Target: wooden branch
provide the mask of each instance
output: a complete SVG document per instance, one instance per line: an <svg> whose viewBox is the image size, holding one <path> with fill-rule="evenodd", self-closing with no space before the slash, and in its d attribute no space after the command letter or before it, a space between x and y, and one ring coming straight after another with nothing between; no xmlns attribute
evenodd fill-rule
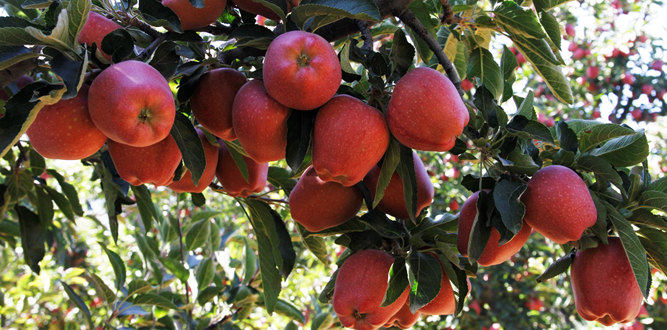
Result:
<svg viewBox="0 0 667 330"><path fill-rule="evenodd" d="M363 49L372 49L373 43L373 38L371 34L368 22L361 20L355 20L358 28L361 33L361 37L364 42L362 48Z"/></svg>
<svg viewBox="0 0 667 330"><path fill-rule="evenodd" d="M0 89L2 89L20 77L26 74L38 66L39 63L37 58L32 58L20 62L13 65L1 71L0 72Z"/></svg>
<svg viewBox="0 0 667 330"><path fill-rule="evenodd" d="M454 20L454 16L451 5L450 4L448 0L440 0L440 2L443 8L443 15L441 18L441 23L446 24L452 24Z"/></svg>

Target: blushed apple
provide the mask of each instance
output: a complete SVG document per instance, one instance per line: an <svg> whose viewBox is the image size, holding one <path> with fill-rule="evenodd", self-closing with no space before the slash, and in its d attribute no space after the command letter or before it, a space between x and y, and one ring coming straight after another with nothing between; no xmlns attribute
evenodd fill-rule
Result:
<svg viewBox="0 0 667 330"><path fill-rule="evenodd" d="M384 328L390 328L395 326L401 329L409 329L413 327L419 319L422 314L418 311L413 314L410 310L409 299L406 299L406 301L402 308L394 315L390 319L384 326Z"/></svg>
<svg viewBox="0 0 667 330"><path fill-rule="evenodd" d="M216 21L224 11L227 0L207 0L203 3L206 5L202 8L196 8L187 0L163 0L162 3L164 6L168 7L177 15L180 20L182 29L185 30L199 29L210 25Z"/></svg>
<svg viewBox="0 0 667 330"><path fill-rule="evenodd" d="M122 179L136 186L143 184L152 184L156 186L164 186L168 185L172 182L176 170L181 161L182 157L181 153L173 137L169 135L164 139L155 144L145 147L135 147L119 143L112 140L108 140L108 150L118 173Z"/></svg>
<svg viewBox="0 0 667 330"><path fill-rule="evenodd" d="M220 141L220 145L216 175L225 192L232 197L247 197L255 193L261 192L264 188L266 184L268 172L268 163L264 163L260 164L247 157L243 156L248 172L248 181L245 180L240 171L227 147L224 142Z"/></svg>
<svg viewBox="0 0 667 330"><path fill-rule="evenodd" d="M195 193L200 193L208 187L215 177L216 168L217 168L219 148L209 142L204 133L204 132L197 128L197 131L204 148L206 163L204 171L199 180L198 184L195 187L190 170L185 170L181 179L170 184L168 187L178 193L184 192Z"/></svg>
<svg viewBox="0 0 667 330"><path fill-rule="evenodd" d="M95 12L90 11L87 19L77 39L78 42L91 46L94 42L97 48L107 61L111 61L111 56L101 51L101 47L102 41L105 36L111 32L118 29L122 29L122 26L111 20Z"/></svg>
<svg viewBox="0 0 667 330"><path fill-rule="evenodd" d="M201 125L217 137L227 141L232 141L237 138L233 130L232 113L233 102L238 91L247 81L245 75L237 70L229 68L220 68L209 71L200 78L198 86L190 101L193 114Z"/></svg>

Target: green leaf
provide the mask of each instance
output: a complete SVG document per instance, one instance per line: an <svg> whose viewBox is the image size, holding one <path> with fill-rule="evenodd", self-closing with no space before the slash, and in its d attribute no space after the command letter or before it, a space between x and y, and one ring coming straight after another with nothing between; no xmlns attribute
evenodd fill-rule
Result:
<svg viewBox="0 0 667 330"><path fill-rule="evenodd" d="M523 116L532 121L536 120L537 118L534 108L534 95L531 89L527 95L525 99L518 105L517 114ZM543 126L546 128L546 126L542 125ZM544 131L542 131L545 135Z"/></svg>
<svg viewBox="0 0 667 330"><path fill-rule="evenodd" d="M457 50L456 56L453 62L460 79L466 79L467 75L466 71L467 67L468 57L465 44L461 42L458 42L456 50Z"/></svg>
<svg viewBox="0 0 667 330"><path fill-rule="evenodd" d="M146 232L150 231L153 226L152 219L158 220L157 210L152 200L150 191L148 189L144 184L140 186L131 186L137 205L141 218L143 224Z"/></svg>
<svg viewBox="0 0 667 330"><path fill-rule="evenodd" d="M582 153L595 148L600 144L614 138L634 135L637 133L630 128L615 124L601 124L582 131L577 134L579 138L579 148Z"/></svg>
<svg viewBox="0 0 667 330"><path fill-rule="evenodd" d="M491 198L487 192L483 191L479 191L479 195L476 207L477 213L473 223L469 238L468 246L467 250L468 254L468 259L471 263L475 262L479 259L483 252L489 239L491 232L490 220L487 211L489 207L489 199Z"/></svg>
<svg viewBox="0 0 667 330"><path fill-rule="evenodd" d="M291 191L295 186L297 182L296 180L290 178L290 173L287 169L280 167L274 166L270 166L268 172L267 177L267 181L273 185L282 188L288 196L291 192Z"/></svg>
<svg viewBox="0 0 667 330"><path fill-rule="evenodd" d="M493 11L495 15L495 20L501 24L507 32L513 35L520 35L527 38L534 38L539 39L546 38L547 36L539 22L537 17L532 9L522 7L513 1L504 1Z"/></svg>
<svg viewBox="0 0 667 330"><path fill-rule="evenodd" d="M152 306L165 309L169 309L178 310L178 307L171 301L163 297L156 294L147 293L145 294L141 294L135 297L133 301L133 305L137 305L139 306L143 305Z"/></svg>
<svg viewBox="0 0 667 330"><path fill-rule="evenodd" d="M530 120L525 116L518 114L513 117L506 127L507 131L512 135L521 137L530 140L534 139L548 143L555 146L555 142L549 130L545 125L533 120Z"/></svg>
<svg viewBox="0 0 667 330"><path fill-rule="evenodd" d="M365 230L366 228L365 224L360 221L358 217L356 217L338 226L331 228L315 233L310 232L304 229L303 233L304 237L315 236L322 237L326 237L338 235L353 232L360 232Z"/></svg>
<svg viewBox="0 0 667 330"><path fill-rule="evenodd" d="M265 6L270 9L280 17L283 22L287 21L286 20L286 17L287 5L285 1L277 0L251 0L257 3L259 3Z"/></svg>
<svg viewBox="0 0 667 330"><path fill-rule="evenodd" d="M495 128L499 126L504 127L507 125L507 116L502 108L498 106L496 101L490 91L484 86L479 86L476 90L474 97L474 102L485 121L487 122L490 127Z"/></svg>
<svg viewBox="0 0 667 330"><path fill-rule="evenodd" d="M242 284L247 285L253 277L257 269L257 257L250 243L249 238L245 237L244 259L243 268L243 277Z"/></svg>
<svg viewBox="0 0 667 330"><path fill-rule="evenodd" d="M645 209L638 209L633 211L629 218L631 222L648 226L662 230L667 232L667 218L653 213L649 210Z"/></svg>
<svg viewBox="0 0 667 330"><path fill-rule="evenodd" d="M496 184L493 193L493 197L495 205L501 215L502 221L506 228L516 235L521 229L523 225L523 218L525 211L525 207L520 200L521 196L526 189L526 185L518 181L511 181L503 179Z"/></svg>
<svg viewBox="0 0 667 330"><path fill-rule="evenodd" d="M410 285L410 290L409 303L411 312L414 313L419 309L432 301L438 294L441 288L441 282L443 273L437 258L430 254L417 252L410 255L409 260L408 278Z"/></svg>
<svg viewBox="0 0 667 330"><path fill-rule="evenodd" d="M318 313L313 319L311 325L311 330L323 330L328 329L333 325L335 320L332 314L330 313Z"/></svg>
<svg viewBox="0 0 667 330"><path fill-rule="evenodd" d="M42 186L56 204L61 212L71 221L75 221L75 217L71 205L67 199L63 194L59 192L54 189L47 186Z"/></svg>
<svg viewBox="0 0 667 330"><path fill-rule="evenodd" d="M384 160L381 167L376 189L375 193L375 197L373 203L373 208L377 207L377 206L384 195L384 192L390 181L399 164L401 153L401 149L399 144L396 140L392 138L389 144L389 146L384 156Z"/></svg>
<svg viewBox="0 0 667 330"><path fill-rule="evenodd" d="M617 231L630 263L637 282L644 296L646 298L648 293L647 286L649 275L649 269L645 249L644 249L631 224L610 204L603 201L607 210L608 215L613 225Z"/></svg>
<svg viewBox="0 0 667 330"><path fill-rule="evenodd" d="M187 270L181 262L176 260L167 258L159 257L159 261L162 263L165 268L178 278L181 282L186 283L190 275L189 271Z"/></svg>
<svg viewBox="0 0 667 330"><path fill-rule="evenodd" d="M122 29L118 29L108 33L102 40L100 45L97 45L103 52L111 56L112 62L118 63L133 55L135 45L134 40L128 31ZM174 44L172 43L163 43L157 48L161 48L165 44ZM175 64L173 68L175 71ZM170 77L166 77L168 80Z"/></svg>
<svg viewBox="0 0 667 330"><path fill-rule="evenodd" d="M667 213L667 193L659 191L653 190L645 190L641 195L639 199L639 205L642 206L648 207L655 210L659 210Z"/></svg>
<svg viewBox="0 0 667 330"><path fill-rule="evenodd" d="M89 329L92 329L94 326L91 317L90 311L85 303L81 298L70 286L63 282L61 282L65 291L70 299L79 309L84 314L84 318Z"/></svg>
<svg viewBox="0 0 667 330"><path fill-rule="evenodd" d="M577 160L576 167L581 170L594 173L598 176L603 178L619 188L620 191L624 192L623 183L622 179L616 170L614 170L610 163L603 159L595 156L584 155Z"/></svg>
<svg viewBox="0 0 667 330"><path fill-rule="evenodd" d="M42 29L43 31L47 31L47 28L30 22L22 18L16 17L0 17L0 44L4 46L13 46L34 45L39 44L39 41L28 32L27 32L26 28L31 27Z"/></svg>
<svg viewBox="0 0 667 330"><path fill-rule="evenodd" d="M284 300L278 299L277 302L275 311L279 314L287 317L304 324L306 323L305 317L300 310L290 303Z"/></svg>
<svg viewBox="0 0 667 330"><path fill-rule="evenodd" d="M601 148L593 149L590 153L591 155L598 156L605 159L615 166L620 167L628 167L640 163L646 159L649 154L649 145L644 130L640 130L636 134L628 136L622 136L614 138L605 143Z"/></svg>
<svg viewBox="0 0 667 330"><path fill-rule="evenodd" d="M158 0L139 0L139 6L138 8L142 16L146 22L153 26L160 26L168 28L178 33L182 33L181 23L177 15L169 8L163 5Z"/></svg>
<svg viewBox="0 0 667 330"><path fill-rule="evenodd" d="M194 223L192 225L188 230L185 236L185 241L189 251L193 251L196 249L205 245L209 239L210 233L210 220L206 219L205 220L201 220Z"/></svg>
<svg viewBox="0 0 667 330"><path fill-rule="evenodd" d="M149 64L164 76L167 81L170 81L177 69L177 67L181 62L181 58L177 52L178 48L179 50L181 46L173 42L164 42L158 46L158 47L152 55Z"/></svg>
<svg viewBox="0 0 667 330"><path fill-rule="evenodd" d="M109 260L114 271L115 277L114 283L117 289L117 290L121 290L125 286L126 276L126 269L125 265L119 255L112 251L107 248L104 244L100 242L100 245L106 254Z"/></svg>
<svg viewBox="0 0 667 330"><path fill-rule="evenodd" d="M523 152L522 149L517 147L507 156L507 160L508 160L512 163L510 164L505 163L504 165L509 167L510 170L520 174L526 174L531 176L535 174L541 167L535 163L532 157L528 154Z"/></svg>
<svg viewBox="0 0 667 330"><path fill-rule="evenodd" d="M579 142L576 133L571 129L569 127L567 123L563 121L557 122L556 129L557 137L559 142L559 146L563 149L571 152L576 153L579 146Z"/></svg>
<svg viewBox="0 0 667 330"><path fill-rule="evenodd" d="M36 58L40 56L38 52L33 52L29 49L21 45L19 46L0 46L0 70L3 70L16 64L23 61L28 60L32 58ZM2 30L0 27L0 34Z"/></svg>
<svg viewBox="0 0 667 330"><path fill-rule="evenodd" d="M589 228L592 230L596 237L600 239L604 244L608 244L607 214L606 207L597 196L596 194L591 192L591 196L594 202L597 213L597 217L595 225Z"/></svg>
<svg viewBox="0 0 667 330"><path fill-rule="evenodd" d="M130 297L135 295L140 294L146 293L154 290L153 286L148 282L144 280L140 279L134 279L128 284L127 297Z"/></svg>
<svg viewBox="0 0 667 330"><path fill-rule="evenodd" d="M295 224L302 238L302 242L311 253L319 259L323 264L329 264L328 257L327 245L323 237L311 236L304 237L304 234L306 231L305 227L297 223Z"/></svg>
<svg viewBox="0 0 667 330"><path fill-rule="evenodd" d="M394 35L390 56L392 63L392 71L397 75L396 80L405 75L413 64L413 60L415 56L415 48L407 40L405 32L401 29L397 29ZM454 61L454 57L449 57L450 61Z"/></svg>
<svg viewBox="0 0 667 330"><path fill-rule="evenodd" d="M658 230L651 228L641 227L639 231L639 238L642 245L645 249L648 255L648 261L660 271L664 274L667 273L667 236L664 231Z"/></svg>
<svg viewBox="0 0 667 330"><path fill-rule="evenodd" d="M80 203L77 192L73 185L65 181L64 177L59 173L55 170L51 169L47 169L47 173L55 178L60 186L61 190L67 198L71 206L74 213L79 216L83 216L84 212Z"/></svg>
<svg viewBox="0 0 667 330"><path fill-rule="evenodd" d="M535 6L538 11L546 11L557 7L565 3L572 1L573 0L533 0L533 2Z"/></svg>
<svg viewBox="0 0 667 330"><path fill-rule="evenodd" d="M26 207L16 204L14 209L18 215L18 219L21 238L21 244L23 251L25 261L36 274L40 274L40 269L39 262L44 258L45 252L45 229L38 216ZM3 223L9 220L4 220Z"/></svg>
<svg viewBox="0 0 667 330"><path fill-rule="evenodd" d="M561 49L561 43L562 37L561 39L560 25L557 20L555 16L549 12L543 11L539 13L540 21L550 40L553 42L557 49Z"/></svg>
<svg viewBox="0 0 667 330"><path fill-rule="evenodd" d="M222 140L224 143L233 159L245 181L248 182L248 177L249 175L247 165L243 155L238 149L236 143Z"/></svg>
<svg viewBox="0 0 667 330"><path fill-rule="evenodd" d="M292 20L299 26L303 28L310 18L313 18L310 27L313 32L323 26L344 18L361 19L361 20L377 22L382 20L380 13L378 8L372 0L302 0L299 5L292 10Z"/></svg>
<svg viewBox="0 0 667 330"><path fill-rule="evenodd" d="M204 289L210 285L213 281L215 274L215 266L212 258L207 258L202 261L198 266L196 274L198 289L200 291Z"/></svg>
<svg viewBox="0 0 667 330"><path fill-rule="evenodd" d="M76 46L78 36L84 25L87 19L92 6L92 2L88 0L70 0L67 10L68 16L68 29L69 39L72 43L71 46Z"/></svg>
<svg viewBox="0 0 667 330"><path fill-rule="evenodd" d="M88 274L92 280L98 295L110 306L116 301L116 295L106 284L99 276L89 271Z"/></svg>
<svg viewBox="0 0 667 330"><path fill-rule="evenodd" d="M500 97L503 92L503 80L499 66L495 61L491 52L484 48L478 47L471 51L467 64L467 75L470 80L473 77L478 77L481 79L483 86L487 88L496 99L500 99Z"/></svg>
<svg viewBox="0 0 667 330"><path fill-rule="evenodd" d="M44 228L48 228L51 224L53 220L54 216L54 211L52 199L43 187L35 184L35 189L37 200L37 212L41 222Z"/></svg>
<svg viewBox="0 0 667 330"><path fill-rule="evenodd" d="M287 122L287 137L286 154L285 158L289 167L293 170L295 170L300 167L306 157L311 144L311 137L314 126L314 121L316 112L312 111L292 111Z"/></svg>
<svg viewBox="0 0 667 330"><path fill-rule="evenodd" d="M405 291L409 284L408 275L405 258L399 257L395 258L391 268L389 272L389 279L386 292L385 293L380 307L385 307L390 305L396 301Z"/></svg>
<svg viewBox="0 0 667 330"><path fill-rule="evenodd" d="M417 211L417 183L413 152L410 148L400 145L400 162L397 168L397 171L403 183L404 198L406 207L411 220L414 222Z"/></svg>
<svg viewBox="0 0 667 330"><path fill-rule="evenodd" d="M177 111L175 120L170 133L175 140L182 155L185 165L190 171L192 179L194 185L197 186L207 164L206 157L201 139L200 139L198 134L191 121L186 116Z"/></svg>
<svg viewBox="0 0 667 330"><path fill-rule="evenodd" d="M550 265L548 267L536 280L539 284L540 283L566 272L570 267L573 261L576 254L573 250L571 252L564 256L560 258Z"/></svg>
<svg viewBox="0 0 667 330"><path fill-rule="evenodd" d="M667 176L665 176L649 184L646 188L646 190L653 190L660 191L666 193L667 193Z"/></svg>
<svg viewBox="0 0 667 330"><path fill-rule="evenodd" d="M197 302L202 306L208 302L220 293L225 287L221 286L210 286L199 292L197 298Z"/></svg>
<svg viewBox="0 0 667 330"><path fill-rule="evenodd" d="M218 216L222 214L222 211L218 210L203 210L205 211L200 211L192 215L190 222L196 222L202 220L207 220Z"/></svg>
<svg viewBox="0 0 667 330"><path fill-rule="evenodd" d="M564 76L560 68L558 59L556 58L547 42L543 40L528 39L517 36L511 36L517 48L532 65L536 72L541 76L556 98L567 104L572 104L574 101L568 78Z"/></svg>

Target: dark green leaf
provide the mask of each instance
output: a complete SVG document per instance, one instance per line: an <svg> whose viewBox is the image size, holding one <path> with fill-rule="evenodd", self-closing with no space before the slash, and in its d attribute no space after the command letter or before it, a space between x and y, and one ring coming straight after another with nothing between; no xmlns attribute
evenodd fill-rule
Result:
<svg viewBox="0 0 667 330"><path fill-rule="evenodd" d="M314 125L314 118L318 111L292 111L292 112L287 121L287 137L286 154L285 158L288 164L293 171L300 167L304 161L311 144L311 136Z"/></svg>
<svg viewBox="0 0 667 330"><path fill-rule="evenodd" d="M413 64L413 60L415 56L415 48L407 40L405 33L402 29L397 29L394 35L393 41L391 49L392 70L395 76L395 80L397 80L407 73L407 72ZM450 60L454 60L451 57Z"/></svg>
<svg viewBox="0 0 667 330"><path fill-rule="evenodd" d="M81 205L79 201L78 195L76 190L72 184L66 182L63 176L53 169L50 169L46 172L57 180L60 186L62 191L67 198L71 206L74 213L79 216L83 216L84 213Z"/></svg>
<svg viewBox="0 0 667 330"><path fill-rule="evenodd" d="M614 185L620 189L620 191L624 191L623 186L623 182L620 176L607 161L603 159L598 157L585 155L579 158L576 165L577 169L583 170L589 172L595 173L597 176L601 177L610 182Z"/></svg>
<svg viewBox="0 0 667 330"><path fill-rule="evenodd" d="M378 179L378 181L375 193L375 197L373 203L373 208L377 207L377 206L384 195L384 191L388 185L391 179L399 164L401 153L401 148L399 144L395 139L391 139L389 146L384 156L384 158ZM371 187L368 189L372 189L375 187Z"/></svg>
<svg viewBox="0 0 667 330"><path fill-rule="evenodd" d="M443 273L438 259L430 254L417 252L410 255L409 260L408 278L410 285L410 290L409 303L411 312L414 313L419 309L432 301L438 294L440 290L442 277Z"/></svg>
<svg viewBox="0 0 667 330"><path fill-rule="evenodd" d="M185 242L187 246L188 250L193 251L198 248L204 246L208 242L210 234L210 220L206 219L205 220L201 220L194 223L192 225L188 230L185 235Z"/></svg>
<svg viewBox="0 0 667 330"><path fill-rule="evenodd" d="M145 21L151 25L156 26L168 27L170 29L177 32L182 33L181 23L177 15L169 8L163 5L158 0L139 0L139 6L138 8Z"/></svg>
<svg viewBox="0 0 667 330"><path fill-rule="evenodd" d="M103 52L111 56L113 62L117 63L121 62L134 54L134 49L135 45L132 37L128 31L121 29L117 29L107 34L101 41L101 45L97 45Z"/></svg>
<svg viewBox="0 0 667 330"><path fill-rule="evenodd" d="M667 193L655 190L645 190L641 195L639 201L639 205L642 206L648 207L655 210L659 210L667 213Z"/></svg>
<svg viewBox="0 0 667 330"><path fill-rule="evenodd" d="M70 286L63 282L61 282L65 291L70 299L79 309L84 314L84 318L89 329L92 329L93 327L90 311L85 303L81 298Z"/></svg>
<svg viewBox="0 0 667 330"><path fill-rule="evenodd" d="M207 258L202 261L198 266L196 274L198 289L200 291L204 289L210 285L213 281L215 274L215 266L212 258Z"/></svg>
<svg viewBox="0 0 667 330"><path fill-rule="evenodd" d="M331 328L333 324L335 319L331 313L319 313L313 318L311 326L311 330L323 330Z"/></svg>
<svg viewBox="0 0 667 330"><path fill-rule="evenodd" d="M495 61L490 51L482 47L476 47L470 54L467 64L467 75L470 80L473 77L479 77L481 80L483 85L492 94L495 99L500 99L500 97L503 92L503 80L499 66Z"/></svg>
<svg viewBox="0 0 667 330"><path fill-rule="evenodd" d="M219 286L212 286L206 288L202 291L200 291L197 297L197 302L202 306L208 302L220 293L224 288L225 287Z"/></svg>
<svg viewBox="0 0 667 330"><path fill-rule="evenodd" d="M167 270L177 277L182 282L186 284L190 274L188 270L184 266L181 262L176 260L167 258L159 257L159 260Z"/></svg>
<svg viewBox="0 0 667 330"><path fill-rule="evenodd" d="M110 262L115 274L115 279L114 283L117 289L117 290L121 290L125 286L126 276L126 269L125 265L119 255L112 251L107 248L104 244L100 242L100 245L105 252Z"/></svg>
<svg viewBox="0 0 667 330"><path fill-rule="evenodd" d="M116 295L113 290L109 288L103 280L97 275L89 272L88 274L92 280L97 292L98 296L102 297L109 307L116 299Z"/></svg>
<svg viewBox="0 0 667 330"><path fill-rule="evenodd" d="M579 146L579 142L576 134L573 130L569 128L567 123L561 120L556 126L557 137L559 141L559 144L562 149L576 153Z"/></svg>
<svg viewBox="0 0 667 330"><path fill-rule="evenodd" d="M517 104L518 108L517 110L517 114L525 117L532 122L538 119L534 109L534 94L530 90L525 99L519 104ZM543 134L545 137L548 132L549 137L552 137L547 128L547 132ZM547 126L541 125L545 128Z"/></svg>
<svg viewBox="0 0 667 330"><path fill-rule="evenodd" d="M516 235L521 230L523 223L523 218L525 211L525 207L520 200L521 196L526 189L526 185L518 181L511 181L502 179L498 183L493 190L494 199L494 203L501 215L503 223L507 229Z"/></svg>
<svg viewBox="0 0 667 330"><path fill-rule="evenodd" d="M21 245L23 249L24 259L25 261L36 274L40 274L40 269L39 262L44 258L45 252L45 229L38 216L26 207L16 204L14 208L18 215L18 219L21 237ZM9 221L7 219L1 222Z"/></svg>
<svg viewBox="0 0 667 330"><path fill-rule="evenodd" d="M484 191L480 191L476 207L477 209L477 213L472 226L468 244L468 259L472 263L478 260L482 254L490 237L492 227L489 224L489 218L488 214L490 195Z"/></svg>
<svg viewBox="0 0 667 330"><path fill-rule="evenodd" d="M248 181L248 170L246 162L243 154L239 150L236 143L227 141L223 141L239 170L241 174L246 182Z"/></svg>
<svg viewBox="0 0 667 330"><path fill-rule="evenodd" d="M310 26L311 30L314 31L320 27L331 23L343 18L361 19L362 20L378 22L382 19L378 8L372 0L302 0L299 5L292 10L292 20L299 26L304 27L310 18L314 18Z"/></svg>
<svg viewBox="0 0 667 330"><path fill-rule="evenodd" d="M610 162L613 165L619 167L628 167L640 163L646 159L649 154L649 147L647 139L643 130L639 130L636 134L628 136L622 136L614 138L606 142L602 147L592 150L589 154L603 158Z"/></svg>
<svg viewBox="0 0 667 330"><path fill-rule="evenodd" d="M134 295L139 294L146 293L154 290L154 289L150 283L144 280L138 279L133 279L128 285L127 296L130 297Z"/></svg>
<svg viewBox="0 0 667 330"><path fill-rule="evenodd" d="M495 18L505 29L508 32L513 35L520 35L527 38L532 38L541 39L547 37L535 14L532 9L522 7L513 1L504 1L494 10Z"/></svg>
<svg viewBox="0 0 667 330"><path fill-rule="evenodd" d="M302 237L302 242L311 253L319 259L322 263L327 264L329 263L328 258L327 244L323 238L315 236L310 236L304 237L304 234L306 231L305 227L297 223L296 225L300 234Z"/></svg>
<svg viewBox="0 0 667 330"><path fill-rule="evenodd" d="M150 231L153 226L153 219L158 220L157 210L152 200L150 191L148 189L145 185L139 186L130 186L134 194L140 214L143 225L146 232Z"/></svg>
<svg viewBox="0 0 667 330"><path fill-rule="evenodd" d="M648 261L659 270L663 274L667 272L667 239L664 231L644 227L639 229L639 238L642 245L645 249L648 255Z"/></svg>
<svg viewBox="0 0 667 330"><path fill-rule="evenodd" d="M16 64L23 61L39 57L39 53L30 51L31 50L23 46L0 46L0 70L3 70Z"/></svg>
<svg viewBox="0 0 667 330"><path fill-rule="evenodd" d="M135 297L132 304L141 306L142 305L152 306L165 309L169 309L178 310L178 307L171 301L166 298L156 294L146 293L147 294L142 294Z"/></svg>
<svg viewBox="0 0 667 330"><path fill-rule="evenodd" d="M635 131L630 128L615 124L601 124L582 131L578 133L580 145L579 148L581 152L585 152L597 147L600 144L611 139L618 137L636 135Z"/></svg>
<svg viewBox="0 0 667 330"><path fill-rule="evenodd" d="M394 259L394 262L391 267L389 273L389 279L386 292L385 293L380 307L385 307L390 305L396 301L405 291L409 284L408 275L405 258L399 257Z"/></svg>
<svg viewBox="0 0 667 330"><path fill-rule="evenodd" d="M304 324L306 323L305 317L300 310L290 303L278 298L275 311L279 314L287 317Z"/></svg>
<svg viewBox="0 0 667 330"><path fill-rule="evenodd" d="M405 203L410 218L414 223L417 211L417 182L413 154L414 152L410 149L400 144L400 162L397 168L398 173L403 182L403 187Z"/></svg>
<svg viewBox="0 0 667 330"><path fill-rule="evenodd" d="M298 181L290 178L290 172L284 168L275 166L270 166L268 171L267 178L268 182L275 186L283 189L288 196Z"/></svg>
<svg viewBox="0 0 667 330"><path fill-rule="evenodd" d="M536 280L538 282L542 282L557 276L561 274L566 272L570 267L572 263L576 253L572 250L571 252L557 260L547 268L545 272L539 276Z"/></svg>
<svg viewBox="0 0 667 330"><path fill-rule="evenodd" d="M540 21L549 38L555 45L557 49L561 49L561 43L562 37L561 39L560 25L557 20L555 16L549 12L543 11L539 13Z"/></svg>
<svg viewBox="0 0 667 330"><path fill-rule="evenodd" d="M35 184L35 190L37 198L37 212L41 222L44 228L48 228L51 224L54 217L54 211L52 199L43 187Z"/></svg>
<svg viewBox="0 0 667 330"><path fill-rule="evenodd" d="M177 111L174 123L170 133L175 140L181 152L185 165L190 171L192 179L194 185L197 186L206 166L206 157L201 139L200 139L198 134L191 121L186 116Z"/></svg>
<svg viewBox="0 0 667 330"><path fill-rule="evenodd" d="M533 0L533 2L535 6L538 11L546 11L554 8L573 0Z"/></svg>

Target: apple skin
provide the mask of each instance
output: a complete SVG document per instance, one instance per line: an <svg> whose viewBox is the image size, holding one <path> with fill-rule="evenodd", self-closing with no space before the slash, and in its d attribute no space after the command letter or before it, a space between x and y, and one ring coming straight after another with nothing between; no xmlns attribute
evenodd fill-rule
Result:
<svg viewBox="0 0 667 330"><path fill-rule="evenodd" d="M531 234L532 228L524 221L520 230L510 241L499 247L500 234L497 229L492 228L491 233L483 252L478 261L481 266L489 266L501 264L512 257L516 253L524 246ZM463 205L459 217L459 231L457 237L457 247L463 256L467 256L470 232L472 228L474 220L477 214L477 203L479 196L479 192L474 192L466 201Z"/></svg>
<svg viewBox="0 0 667 330"><path fill-rule="evenodd" d="M247 197L255 193L261 192L266 185L268 172L268 163L264 163L260 164L247 157L243 156L245 162L248 170L248 182L246 182L241 173L224 142L220 141L220 145L216 172L216 176L226 193L233 197Z"/></svg>
<svg viewBox="0 0 667 330"><path fill-rule="evenodd" d="M233 0L233 2L239 9L258 15L260 15L275 21L279 21L280 17L272 10L265 6L259 3L255 2L251 0Z"/></svg>
<svg viewBox="0 0 667 330"><path fill-rule="evenodd" d="M430 68L420 67L410 71L398 81L389 102L387 112L387 120L389 128L396 139L408 147L413 149L431 151L448 151L454 146L456 137L462 133L469 120L468 110L461 99L456 89L449 79L439 72Z"/></svg>
<svg viewBox="0 0 667 330"><path fill-rule="evenodd" d="M83 159L92 155L100 149L108 139L94 124L90 117L88 109L88 92L90 88L86 85L82 85L76 97L69 99L63 99L52 105L46 105L39 111L34 121L26 132L34 149L45 158L69 160Z"/></svg>
<svg viewBox="0 0 667 330"><path fill-rule="evenodd" d="M405 202L404 196L403 181L396 170L392 175L389 184L385 189L383 197L377 206L380 211L393 216L399 219L409 219L410 217ZM418 155L413 152L413 158L417 182L417 211L415 216L418 216L424 208L430 205L434 196L434 188L422 161ZM368 173L364 179L364 184L369 188L372 198L375 198L380 172L380 167L374 166Z"/></svg>
<svg viewBox="0 0 667 330"><path fill-rule="evenodd" d="M262 80L253 80L245 84L238 92L234 100L232 114L232 119L234 131L242 147L253 160L259 163L265 163L279 160L285 157L287 141L287 120L291 113L290 109L275 100L267 93Z"/></svg>
<svg viewBox="0 0 667 330"><path fill-rule="evenodd" d="M552 165L543 168L536 172L529 182L521 200L526 208L524 220L530 227L551 240L559 244L563 244L580 239L582 234L585 229L594 225L597 219L597 211L586 184L574 171L566 167L558 165Z"/></svg>
<svg viewBox="0 0 667 330"><path fill-rule="evenodd" d="M319 177L324 181L335 181L349 187L361 181L368 172L382 157L388 147L390 135L384 115L378 110L353 97L346 95L338 95L325 104L320 110L315 119L313 138L313 165Z"/></svg>
<svg viewBox="0 0 667 330"><path fill-rule="evenodd" d="M394 326L403 329L409 329L413 327L421 316L421 313L418 311L413 314L411 313L409 303L409 299L406 299L406 301L402 308L384 325L384 328L390 328Z"/></svg>
<svg viewBox="0 0 667 330"><path fill-rule="evenodd" d="M324 38L312 33L300 31L291 31L278 36L268 47L264 61L263 72L264 84L269 94L276 100L289 108L301 110L310 110L320 107L334 96L340 85L342 77L341 67L334 49Z"/></svg>
<svg viewBox="0 0 667 330"><path fill-rule="evenodd" d="M601 243L596 247L577 252L572 264L570 272L572 289L574 294L577 311L582 318L591 321L596 321L606 326L616 323L627 323L634 319L638 314L643 303L643 297L620 239L616 237L609 237L607 246Z"/></svg>
<svg viewBox="0 0 667 330"><path fill-rule="evenodd" d="M124 180L135 186L143 184L152 184L156 186L164 186L169 185L172 181L176 170L181 161L182 157L181 153L173 137L169 134L165 139L155 144L145 147L135 147L119 143L112 140L108 140L108 150L111 157L120 177Z"/></svg>
<svg viewBox="0 0 667 330"><path fill-rule="evenodd" d="M216 21L224 11L227 1L225 0L206 0L204 8L196 8L187 0L163 0L161 5L168 7L177 15L181 22L181 26L184 31L189 30L202 28L208 26Z"/></svg>
<svg viewBox="0 0 667 330"><path fill-rule="evenodd" d="M355 187L346 187L336 182L325 182L320 179L311 165L303 174L289 196L289 202L292 218L297 222L304 226L309 232L317 232L340 225L351 219L361 208L363 201L363 196L360 190Z"/></svg>
<svg viewBox="0 0 667 330"><path fill-rule="evenodd" d="M110 139L120 143L136 147L145 147L164 140L169 134L175 119L175 107L173 94L166 79L154 68L143 62L132 60L112 65L97 76L91 85L89 93L89 106L91 118L97 127Z"/></svg>
<svg viewBox="0 0 667 330"><path fill-rule="evenodd" d="M343 326L359 330L365 330L376 329L382 326L404 306L409 294L408 286L401 296L393 303L385 307L380 307L388 284L388 274L395 258L383 251L371 249L359 251L353 254L344 261L338 272L332 302L333 307Z"/></svg>
<svg viewBox="0 0 667 330"><path fill-rule="evenodd" d="M105 36L116 29L122 29L122 26L107 18L97 13L90 11L87 19L78 37L77 42L91 46L94 42L97 48L106 60L111 61L111 56L101 51L101 47L102 41Z"/></svg>
<svg viewBox="0 0 667 330"><path fill-rule="evenodd" d="M247 81L246 76L237 70L229 68L218 68L210 71L204 74L200 79L197 89L190 100L192 111L195 117L203 127L219 138L228 141L236 140L236 135L234 132L232 118L232 109L234 100L239 90Z"/></svg>
<svg viewBox="0 0 667 330"><path fill-rule="evenodd" d="M204 133L204 132L197 128L198 134L203 145L206 159L206 166L197 186L194 185L190 170L186 169L181 179L170 184L167 186L177 193L187 192L192 193L200 193L208 187L215 177L215 172L217 167L219 148L209 142Z"/></svg>

